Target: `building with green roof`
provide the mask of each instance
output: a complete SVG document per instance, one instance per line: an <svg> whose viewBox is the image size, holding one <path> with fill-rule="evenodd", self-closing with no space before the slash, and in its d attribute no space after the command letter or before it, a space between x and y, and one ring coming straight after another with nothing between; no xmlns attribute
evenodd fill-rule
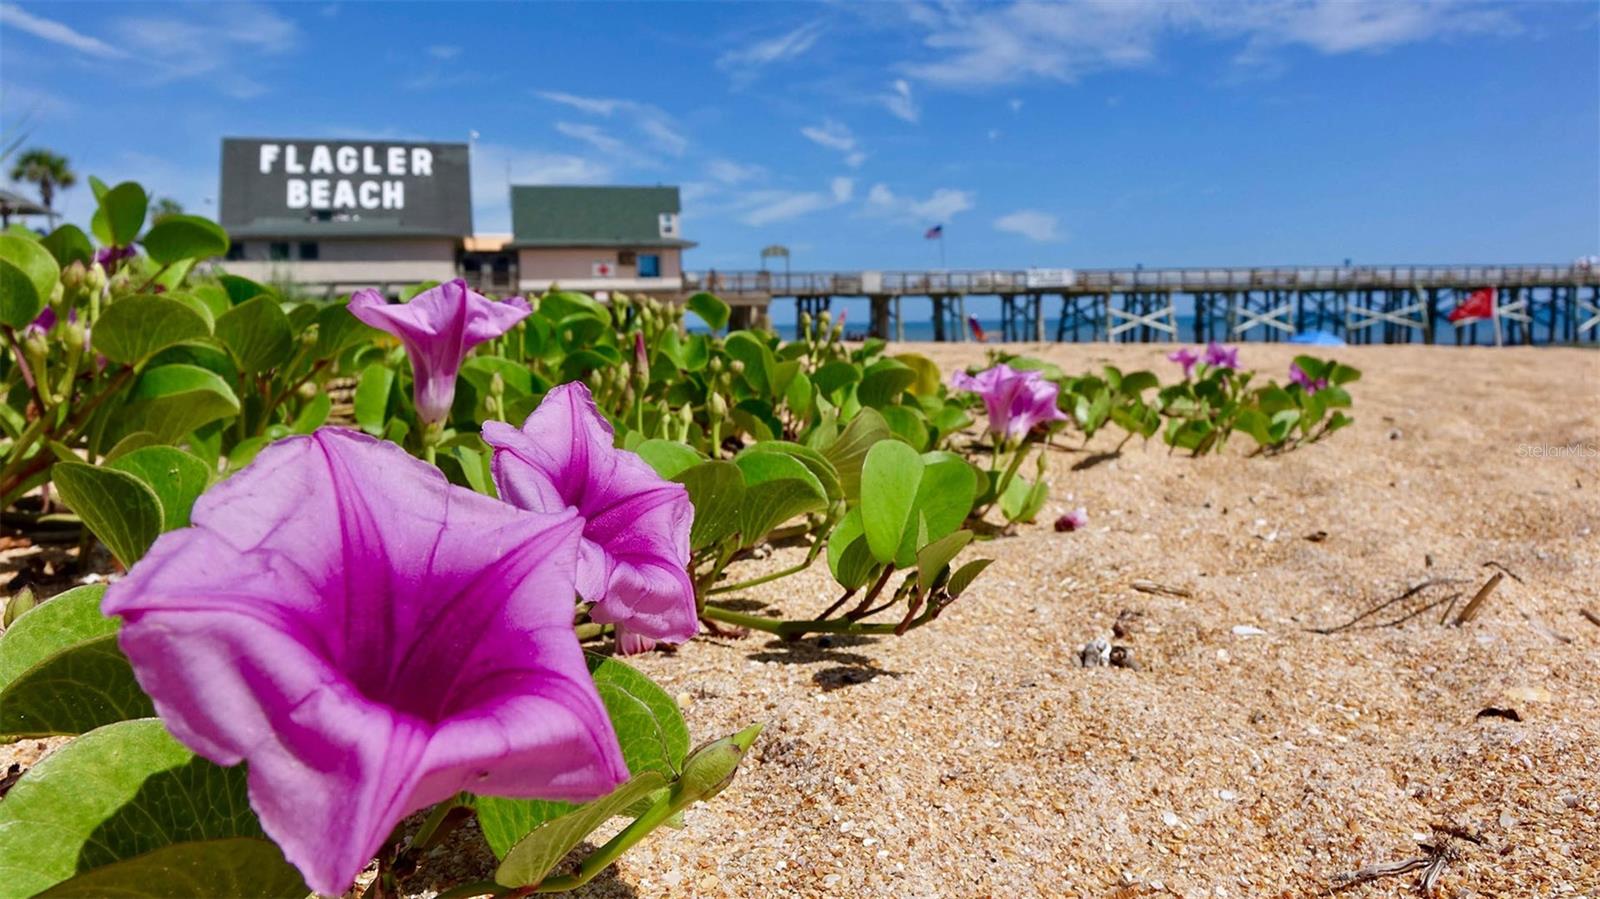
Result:
<svg viewBox="0 0 1600 899"><path fill-rule="evenodd" d="M512 235L505 248L516 252L519 289L525 292L541 291L556 283L565 288L603 294L612 291L677 294L682 288L682 251L696 245L680 236L680 190L674 186L516 186L511 189Z"/></svg>

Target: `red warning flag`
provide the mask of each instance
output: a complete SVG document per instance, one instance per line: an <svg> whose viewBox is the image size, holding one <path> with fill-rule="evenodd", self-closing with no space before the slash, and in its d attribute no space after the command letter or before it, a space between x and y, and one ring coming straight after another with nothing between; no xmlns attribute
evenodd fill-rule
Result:
<svg viewBox="0 0 1600 899"><path fill-rule="evenodd" d="M1468 320L1490 319L1494 316L1495 300L1495 289L1491 287L1485 287L1477 290L1472 293L1453 310L1448 314L1448 320L1453 323Z"/></svg>

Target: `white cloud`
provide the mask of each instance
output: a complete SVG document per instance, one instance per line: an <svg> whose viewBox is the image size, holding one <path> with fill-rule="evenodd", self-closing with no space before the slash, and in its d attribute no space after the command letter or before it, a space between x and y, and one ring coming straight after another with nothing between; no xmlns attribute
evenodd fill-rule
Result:
<svg viewBox="0 0 1600 899"><path fill-rule="evenodd" d="M46 119L68 119L78 113L78 104L52 92L12 82L0 82L0 119L4 119L10 127L6 130L27 131L27 121L35 116Z"/></svg>
<svg viewBox="0 0 1600 899"><path fill-rule="evenodd" d="M717 60L717 66L722 70L731 72L740 80L749 80L759 73L760 68L795 59L809 51L824 31L824 27L821 22L812 22L771 38L753 43L746 47L726 52Z"/></svg>
<svg viewBox="0 0 1600 899"><path fill-rule="evenodd" d="M998 141L1001 136L1001 130L992 128L987 131L987 137L991 142Z"/></svg>
<svg viewBox="0 0 1600 899"><path fill-rule="evenodd" d="M867 195L866 212L871 215L905 221L915 221L939 224L952 219L960 213L974 208L975 194L969 191L951 188L938 188L925 199L898 196L886 185L879 183L872 186Z"/></svg>
<svg viewBox="0 0 1600 899"><path fill-rule="evenodd" d="M833 206L829 196L816 192L761 191L748 196L747 200L752 206L739 216L739 222L752 226L761 226L790 219Z"/></svg>
<svg viewBox="0 0 1600 899"><path fill-rule="evenodd" d="M267 87L247 73L249 66L260 58L287 54L299 48L301 33L295 22L270 8L255 3L222 3L183 7L181 12L169 16L158 13L122 18L112 24L121 44L146 65L142 71L157 83L201 78L224 94L241 100L267 93Z"/></svg>
<svg viewBox="0 0 1600 899"><path fill-rule="evenodd" d="M32 35L43 40L73 49L92 56L104 59L122 59L128 56L126 52L99 39L79 32L60 22L34 15L13 4L0 4L0 24Z"/></svg>
<svg viewBox="0 0 1600 899"><path fill-rule="evenodd" d="M454 45L444 45L433 45L427 48L427 53L434 58L441 60L450 60L456 58L462 51L461 47Z"/></svg>
<svg viewBox="0 0 1600 899"><path fill-rule="evenodd" d="M1054 242L1063 238L1058 232L1059 220L1055 215L1035 210L1023 209L1002 216L994 221L993 225L996 230L1020 235L1036 242Z"/></svg>
<svg viewBox="0 0 1600 899"><path fill-rule="evenodd" d="M897 79L891 83L891 91L881 97L882 102L892 115L903 120L914 124L918 122L920 117L920 109L913 97L910 83L904 79Z"/></svg>
<svg viewBox="0 0 1600 899"><path fill-rule="evenodd" d="M654 148L673 156L683 156L691 141L678 130L671 116L661 109L649 104L618 98L589 97L556 91L536 91L535 95L547 101L567 106L592 115L609 118L619 113L628 116L632 125Z"/></svg>
<svg viewBox="0 0 1600 899"><path fill-rule="evenodd" d="M1023 100L1019 98L1013 98L1008 101L1009 107L1013 113L1019 113L1024 104Z"/></svg>
<svg viewBox="0 0 1600 899"><path fill-rule="evenodd" d="M1214 37L1246 41L1239 62L1258 62L1277 46L1304 45L1325 54L1372 51L1463 34L1514 30L1519 26L1509 11L1449 0L1259 0L1253 3L1179 3L1168 0L1116 0L1112 2L1055 3L1018 2L1005 6L948 6L926 10L920 22L927 31L923 44L933 53L901 66L914 79L953 88L971 88L1040 80L1072 81L1090 72L1145 66L1155 61L1162 39L1178 33L1198 31Z"/></svg>
<svg viewBox="0 0 1600 899"><path fill-rule="evenodd" d="M706 171L711 178L723 184L735 185L759 178L766 172L761 166L743 164L730 160L717 158L710 161L706 164Z"/></svg>
<svg viewBox="0 0 1600 899"><path fill-rule="evenodd" d="M856 139L847 126L830 118L817 126L808 126L801 129L801 133L810 140L822 146L843 152L853 151L857 147Z"/></svg>
<svg viewBox="0 0 1600 899"><path fill-rule="evenodd" d="M854 179L847 177L834 177L830 185L834 201L841 204L847 202L852 198L854 189Z"/></svg>
<svg viewBox="0 0 1600 899"><path fill-rule="evenodd" d="M554 124L555 130L564 135L588 144L603 153L620 156L626 154L627 148L624 142L606 133L603 129L591 124L581 124L562 121Z"/></svg>
<svg viewBox="0 0 1600 899"><path fill-rule="evenodd" d="M816 144L842 153L847 166L854 168L859 167L866 159L866 153L859 149L857 140L848 127L834 119L827 119L820 125L808 126L801 129L801 134Z"/></svg>

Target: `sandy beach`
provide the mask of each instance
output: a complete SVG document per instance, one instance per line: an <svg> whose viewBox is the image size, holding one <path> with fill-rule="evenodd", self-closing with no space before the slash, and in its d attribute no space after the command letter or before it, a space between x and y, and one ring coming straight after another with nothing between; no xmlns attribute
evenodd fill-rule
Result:
<svg viewBox="0 0 1600 899"><path fill-rule="evenodd" d="M673 656L646 655L637 664L684 701L692 733L709 739L757 719L768 725L739 778L715 803L689 811L685 830L657 834L590 890L596 896L1117 896L1250 897L1326 895L1338 874L1420 855L1450 827L1482 842L1452 838L1439 896L1600 896L1600 628L1580 611L1600 611L1600 352L1379 347L1340 351L1366 374L1354 388L1356 425L1323 443L1275 458L1248 458L1243 437L1219 457L1191 459L1132 442L1120 457L1087 464L1115 443L1113 434L1051 455L1052 497L1041 522L979 547L997 562L937 623L895 640L698 639ZM1442 581L1417 597L1471 596L1492 572L1491 560L1512 572L1466 627L1441 626L1438 608L1400 625L1317 634L1431 577ZM1053 345L1023 349L1077 371L1108 362L1173 374L1162 346ZM795 617L818 611L832 599L823 566L750 593L749 598ZM1117 627L1139 670L1079 667L1079 646ZM1280 378L1293 350L1247 345L1243 362ZM981 346L914 346L947 367L982 361ZM1412 894L1416 871L1342 893L1374 897ZM1091 517L1087 530L1056 534L1048 519L1081 504ZM1378 625L1418 606L1410 601L1367 620ZM1173 588L1187 596L1136 591L1138 580ZM793 549L740 571L785 564Z"/></svg>

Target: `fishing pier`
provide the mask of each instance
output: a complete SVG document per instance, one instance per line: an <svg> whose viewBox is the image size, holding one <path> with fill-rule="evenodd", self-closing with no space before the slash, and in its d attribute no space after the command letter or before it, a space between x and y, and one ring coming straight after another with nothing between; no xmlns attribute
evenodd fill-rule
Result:
<svg viewBox="0 0 1600 899"><path fill-rule="evenodd" d="M1578 265L1430 265L1225 268L803 272L744 271L685 274L684 290L714 292L734 306L737 321L748 322L776 299L794 299L797 317L829 310L835 299L867 299L870 310L867 334L904 341L907 304L927 302L936 341L972 340L965 303L973 296L997 296L1001 310L1000 341L1280 341L1308 331L1327 331L1351 343L1477 343L1479 323L1487 323L1494 343L1575 343L1600 341L1600 266ZM1481 313L1451 320L1451 311L1463 306ZM1181 333L1179 321L1191 315L1190 334Z"/></svg>

